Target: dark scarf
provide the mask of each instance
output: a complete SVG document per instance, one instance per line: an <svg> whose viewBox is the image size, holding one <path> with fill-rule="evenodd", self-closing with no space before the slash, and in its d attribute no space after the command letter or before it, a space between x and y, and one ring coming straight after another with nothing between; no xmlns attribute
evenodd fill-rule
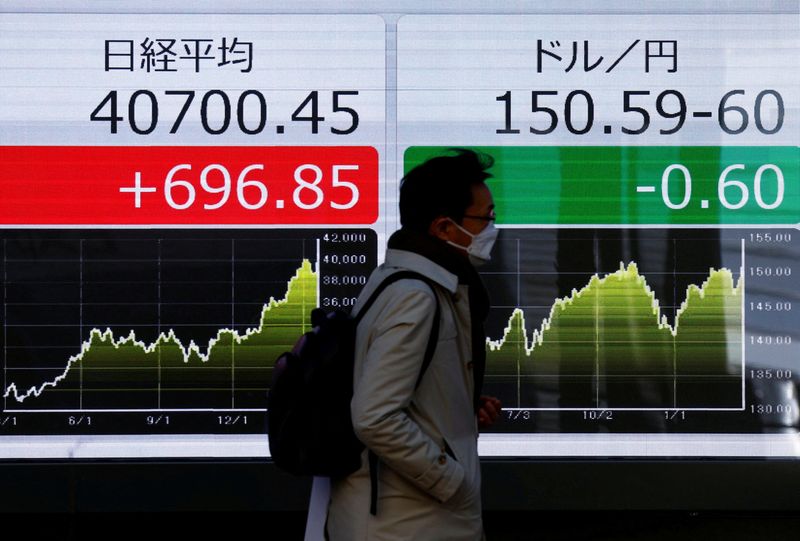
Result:
<svg viewBox="0 0 800 541"><path fill-rule="evenodd" d="M475 412L480 408L479 398L481 394L486 365L486 336L484 330L484 323L489 311L489 300L488 293L478 273L468 259L457 253L447 244L434 236L400 229L391 236L388 241L388 248L412 252L422 256L439 265L458 277L459 284L464 284L468 286L471 321L471 339L473 356L474 400Z"/></svg>

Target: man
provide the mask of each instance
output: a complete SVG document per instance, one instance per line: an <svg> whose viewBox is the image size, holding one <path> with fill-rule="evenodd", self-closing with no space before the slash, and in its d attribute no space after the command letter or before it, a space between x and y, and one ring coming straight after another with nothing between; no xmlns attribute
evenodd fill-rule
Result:
<svg viewBox="0 0 800 541"><path fill-rule="evenodd" d="M488 295L473 265L487 260L497 233L491 192L485 183L492 158L462 149L455 156L436 157L415 168L404 177L400 191L400 215L402 228L389 239L385 262L375 270L360 297L356 311L384 279L397 271L410 270L427 276L435 284L433 289L422 280L402 279L388 286L361 320L357 330L353 396L351 411L356 433L366 446L361 469L344 479L332 481L327 531L331 541L374 541L407 539L416 541L477 540L482 538L479 461L477 451L478 426L490 426L501 412L498 399L479 395L485 368L485 336L482 325L489 308ZM440 308L438 339L430 365L416 388L436 309L437 297ZM367 449L378 457L376 514L370 514L371 489Z"/></svg>

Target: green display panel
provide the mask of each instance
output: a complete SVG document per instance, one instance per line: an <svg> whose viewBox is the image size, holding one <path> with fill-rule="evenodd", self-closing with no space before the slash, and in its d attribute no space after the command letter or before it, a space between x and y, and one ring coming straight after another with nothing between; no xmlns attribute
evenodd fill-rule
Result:
<svg viewBox="0 0 800 541"><path fill-rule="evenodd" d="M800 222L800 147L784 146L507 146L503 147L469 147L490 154L496 160L492 171L496 180L491 185L497 207L498 222L506 225L529 224L611 224L619 225L720 224L794 224ZM417 147L405 150L405 171L429 158L446 152L448 147Z"/></svg>

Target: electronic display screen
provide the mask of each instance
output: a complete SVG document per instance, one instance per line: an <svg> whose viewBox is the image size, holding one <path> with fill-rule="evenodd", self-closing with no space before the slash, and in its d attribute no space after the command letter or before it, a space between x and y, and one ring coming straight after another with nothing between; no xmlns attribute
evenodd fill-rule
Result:
<svg viewBox="0 0 800 541"><path fill-rule="evenodd" d="M266 399L274 360L309 328L312 308L350 309L398 225L399 180L415 165L456 148L471 148L494 158L490 180L500 232L490 263L479 269L493 303L486 327L487 368L484 391L502 400L502 418L478 440L484 457L800 458L800 17L788 2L783 9L716 13L711 2L697 12L627 12L623 9L563 13L547 2L516 13L475 2L436 10L421 2L351 2L344 9L319 1L292 12L273 3L234 3L211 14L182 1L166 13L124 1L99 13L43 2L40 11L7 4L0 14L0 247L2 258L2 409L0 413L0 459L212 458L268 457Z"/></svg>

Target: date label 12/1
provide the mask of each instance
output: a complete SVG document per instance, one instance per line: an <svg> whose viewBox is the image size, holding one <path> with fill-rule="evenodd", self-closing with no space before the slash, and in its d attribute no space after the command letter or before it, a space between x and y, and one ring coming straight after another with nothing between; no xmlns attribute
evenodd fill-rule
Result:
<svg viewBox="0 0 800 541"><path fill-rule="evenodd" d="M4 223L17 225L198 224L372 224L378 217L378 155L373 147L248 147L0 147L0 187L4 196L0 202L0 215Z"/></svg>

